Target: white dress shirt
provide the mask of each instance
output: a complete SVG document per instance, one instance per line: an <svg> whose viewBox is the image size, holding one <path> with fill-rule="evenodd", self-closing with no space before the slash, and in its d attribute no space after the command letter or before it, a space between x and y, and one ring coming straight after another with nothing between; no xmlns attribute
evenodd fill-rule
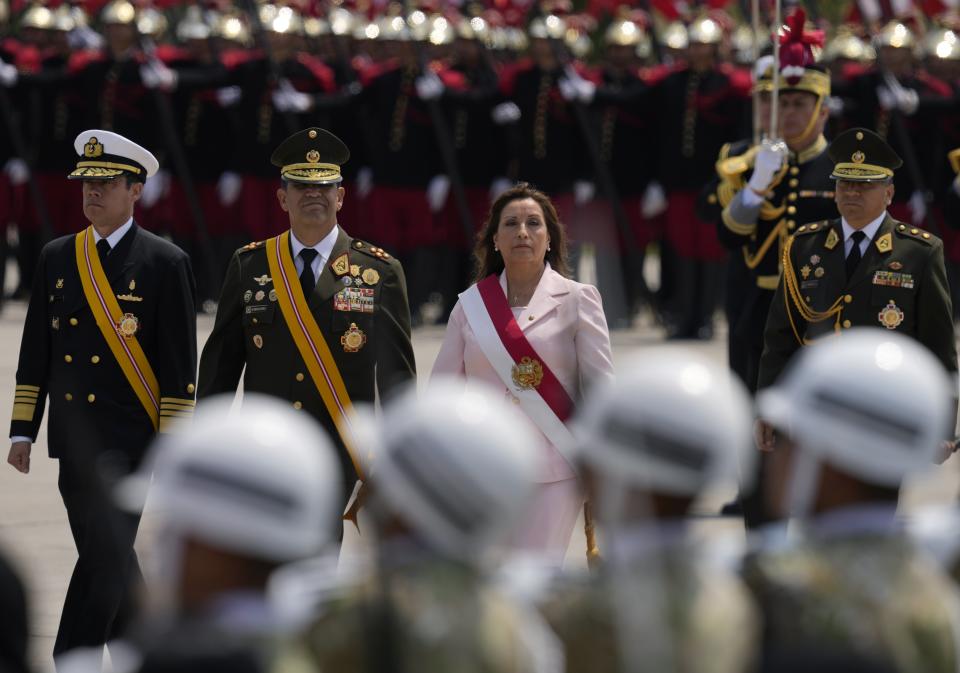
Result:
<svg viewBox="0 0 960 673"><path fill-rule="evenodd" d="M125 234L131 229L133 222L133 216L126 221L126 222L111 233L106 239L111 248L111 250L117 246ZM99 242L103 238L97 231L95 227L93 230L95 243Z"/></svg>
<svg viewBox="0 0 960 673"><path fill-rule="evenodd" d="M329 259L331 255L339 234L339 226L335 225L329 234L314 246L307 246L298 240L291 229L291 239L292 251L296 270L298 275L302 273L304 264L303 260L300 256L300 251L307 247L312 247L318 254L311 263L311 268L315 279L319 279L320 271Z"/></svg>
<svg viewBox="0 0 960 673"><path fill-rule="evenodd" d="M865 238L860 243L861 256L865 255L867 249L874 238L881 224L887 215L886 210L878 217L859 230L865 234ZM845 258L849 255L853 245L852 235L856 230L847 222L845 218L841 218L844 240Z"/></svg>

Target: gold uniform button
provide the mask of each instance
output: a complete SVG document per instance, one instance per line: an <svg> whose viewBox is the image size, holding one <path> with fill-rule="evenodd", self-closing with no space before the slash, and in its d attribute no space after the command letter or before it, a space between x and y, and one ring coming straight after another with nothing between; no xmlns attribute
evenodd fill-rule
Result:
<svg viewBox="0 0 960 673"><path fill-rule="evenodd" d="M844 296L844 302L847 303L851 303L853 299L852 295L848 294Z"/></svg>
<svg viewBox="0 0 960 673"><path fill-rule="evenodd" d="M69 319L69 322L71 326L77 326L78 324L78 319L73 317Z"/></svg>
<svg viewBox="0 0 960 673"><path fill-rule="evenodd" d="M799 174L799 168L796 166L792 166L789 171L791 175L795 175L794 176Z"/></svg>
<svg viewBox="0 0 960 673"><path fill-rule="evenodd" d="M258 323L258 319L257 318L253 318L252 321L253 324L257 324Z"/></svg>
<svg viewBox="0 0 960 673"><path fill-rule="evenodd" d="M530 315L529 317L528 315L528 321L533 321L535 320L535 316L534 315Z"/></svg>
<svg viewBox="0 0 960 673"><path fill-rule="evenodd" d="M906 226L902 224L901 223L898 227L899 232L900 231L904 231L906 230Z"/></svg>
<svg viewBox="0 0 960 673"><path fill-rule="evenodd" d="M299 401L295 401L293 404L293 408L297 410L300 410L302 407L302 403Z"/></svg>
<svg viewBox="0 0 960 673"><path fill-rule="evenodd" d="M789 220L788 219L787 224L788 229L792 230L794 229L796 225L794 220Z"/></svg>
<svg viewBox="0 0 960 673"><path fill-rule="evenodd" d="M72 394L68 393L66 393L65 396L66 401L71 401L73 398Z"/></svg>
<svg viewBox="0 0 960 673"><path fill-rule="evenodd" d="M792 215L796 214L797 210L795 206L789 206L787 209L787 213L791 215Z"/></svg>
<svg viewBox="0 0 960 673"><path fill-rule="evenodd" d="M71 355L68 354L64 356L64 358L65 362L70 363L71 363L73 359Z"/></svg>
<svg viewBox="0 0 960 673"><path fill-rule="evenodd" d="M851 321L849 320L844 320L843 324L843 328L849 329L852 325Z"/></svg>
<svg viewBox="0 0 960 673"><path fill-rule="evenodd" d="M94 364L98 364L100 361L100 357L97 355L95 355L91 357L91 362Z"/></svg>
<svg viewBox="0 0 960 673"><path fill-rule="evenodd" d="M708 197L708 203L713 204L717 203L717 196L714 194L710 194Z"/></svg>
<svg viewBox="0 0 960 673"><path fill-rule="evenodd" d="M186 389L188 393L192 393L196 390L194 384L191 383L187 385Z"/></svg>
<svg viewBox="0 0 960 673"><path fill-rule="evenodd" d="M922 234L922 238L926 239L930 239L931 235L930 234L925 232L925 233Z"/></svg>
<svg viewBox="0 0 960 673"><path fill-rule="evenodd" d="M92 393L87 396L87 400L89 403L93 403L94 402L96 398L94 394L93 395Z"/></svg>
<svg viewBox="0 0 960 673"><path fill-rule="evenodd" d="M914 228L910 230L911 235L912 234L915 235L919 233L919 230L916 228Z"/></svg>
<svg viewBox="0 0 960 673"><path fill-rule="evenodd" d="M789 187L794 188L798 186L799 184L799 180L795 178L791 178L788 183Z"/></svg>
<svg viewBox="0 0 960 673"><path fill-rule="evenodd" d="M297 373L295 377L295 378L298 382L302 382L304 379L305 378L303 373Z"/></svg>
<svg viewBox="0 0 960 673"><path fill-rule="evenodd" d="M797 200L798 196L796 192L792 192L788 194L788 200L792 202Z"/></svg>

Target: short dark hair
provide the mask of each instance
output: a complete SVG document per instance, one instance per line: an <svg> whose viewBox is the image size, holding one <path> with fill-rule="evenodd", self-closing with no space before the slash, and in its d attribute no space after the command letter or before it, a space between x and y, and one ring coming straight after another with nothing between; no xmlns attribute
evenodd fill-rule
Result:
<svg viewBox="0 0 960 673"><path fill-rule="evenodd" d="M547 195L526 182L520 182L504 192L495 200L477 237L474 249L475 263L475 281L479 281L492 274L499 274L504 268L503 258L494 249L493 239L498 229L503 211L508 204L514 201L528 199L534 200L542 209L550 240L550 245L545 257L555 271L566 277L571 275L568 259L566 232L555 207Z"/></svg>

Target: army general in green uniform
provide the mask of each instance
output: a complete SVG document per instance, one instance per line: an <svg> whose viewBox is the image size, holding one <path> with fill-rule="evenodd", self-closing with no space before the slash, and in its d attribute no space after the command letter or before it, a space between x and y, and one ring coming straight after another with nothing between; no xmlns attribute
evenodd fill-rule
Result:
<svg viewBox="0 0 960 673"><path fill-rule="evenodd" d="M345 199L340 167L349 157L349 150L336 136L320 128L308 128L288 138L275 150L271 161L281 169L281 185L277 192L280 207L289 214L291 229L277 237L240 248L231 260L221 293L214 328L202 352L198 386L198 398L235 391L245 366L244 389L282 398L318 419L337 442L345 479L345 493L349 495L363 472L358 454L352 447L349 417L353 402L373 402L377 393L382 399L390 389L414 379L415 365L410 333L410 314L403 271L399 263L382 249L351 237L337 225L337 214Z"/></svg>
<svg viewBox="0 0 960 673"><path fill-rule="evenodd" d="M782 275L767 320L758 386L763 389L774 383L796 351L814 339L858 326L868 326L895 331L911 336L928 348L951 374L958 372L950 293L945 270L943 244L935 235L894 219L885 211L894 196L893 173L903 162L878 135L864 128L853 128L837 136L827 151L834 163L832 177L836 179L836 203L842 218L802 226L784 248ZM773 430L761 423L758 440L763 448L773 448Z"/></svg>

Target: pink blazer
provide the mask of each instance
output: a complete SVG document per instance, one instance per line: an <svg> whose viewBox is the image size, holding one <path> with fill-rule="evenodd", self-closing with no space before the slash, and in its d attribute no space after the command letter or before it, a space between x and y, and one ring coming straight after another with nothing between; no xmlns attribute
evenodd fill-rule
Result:
<svg viewBox="0 0 960 673"><path fill-rule="evenodd" d="M564 278L547 265L528 307L519 315L518 322L527 339L552 371L574 401L578 403L589 384L613 378L610 341L600 295L596 288ZM513 396L485 357L467 320L462 305L458 302L451 313L442 346L430 375L462 376L469 380L479 380L502 390L505 396ZM544 436L545 468L540 482L552 482L575 476L569 464ZM506 275L501 273L500 283L506 295Z"/></svg>

